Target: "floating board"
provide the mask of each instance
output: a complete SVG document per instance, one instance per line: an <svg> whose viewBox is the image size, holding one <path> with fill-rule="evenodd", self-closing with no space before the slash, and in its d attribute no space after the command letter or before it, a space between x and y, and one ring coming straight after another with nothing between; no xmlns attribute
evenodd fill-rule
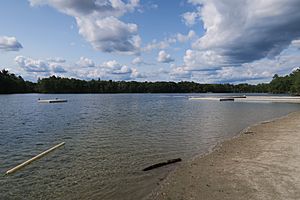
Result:
<svg viewBox="0 0 300 200"><path fill-rule="evenodd" d="M61 143L45 151L30 159L26 161L11 169L6 172L6 174L10 174L15 172L19 170L32 162L42 157L58 148L64 145L66 143L64 142Z"/></svg>
<svg viewBox="0 0 300 200"><path fill-rule="evenodd" d="M68 101L65 99L50 99L48 100L38 100L38 103L63 103Z"/></svg>

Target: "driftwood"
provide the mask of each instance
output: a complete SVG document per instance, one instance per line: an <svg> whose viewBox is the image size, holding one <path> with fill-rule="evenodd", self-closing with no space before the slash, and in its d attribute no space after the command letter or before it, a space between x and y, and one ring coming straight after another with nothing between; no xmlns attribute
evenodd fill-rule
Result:
<svg viewBox="0 0 300 200"><path fill-rule="evenodd" d="M221 98L220 101L234 101L234 98Z"/></svg>
<svg viewBox="0 0 300 200"><path fill-rule="evenodd" d="M175 158L177 159L172 159L165 162L158 163L150 166L143 169L143 171L147 171L157 168L167 165L178 162L182 161L182 159L180 158Z"/></svg>

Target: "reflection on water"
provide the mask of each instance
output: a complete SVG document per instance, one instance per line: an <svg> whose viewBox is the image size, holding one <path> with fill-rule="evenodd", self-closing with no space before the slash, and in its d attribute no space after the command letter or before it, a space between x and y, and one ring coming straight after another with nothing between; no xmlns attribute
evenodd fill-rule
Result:
<svg viewBox="0 0 300 200"><path fill-rule="evenodd" d="M6 170L65 140L66 145L61 148L12 175L0 177L0 199L117 199L128 200L140 199L149 193L157 184L174 166L170 166L147 172L141 171L145 166L172 158L180 157L186 159L206 151L218 142L235 135L245 127L256 122L280 116L292 111L298 110L300 106L295 104L266 104L202 101L189 101L186 94L124 94L112 95L106 94L56 95L29 94L25 95L0 95L0 102L0 173L4 174ZM38 104L37 99L55 98L56 97L68 99L68 103L58 104Z"/></svg>

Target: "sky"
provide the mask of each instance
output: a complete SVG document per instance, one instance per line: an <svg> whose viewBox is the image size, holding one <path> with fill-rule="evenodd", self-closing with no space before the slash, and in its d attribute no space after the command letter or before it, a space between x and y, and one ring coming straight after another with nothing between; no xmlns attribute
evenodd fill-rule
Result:
<svg viewBox="0 0 300 200"><path fill-rule="evenodd" d="M294 0L149 0L8 0L0 2L0 68L22 76L26 80L35 81L39 78L47 77L52 75L89 80L93 79L137 81L193 81L201 83L249 83L253 84L271 81L274 74L285 75L300 67L300 0Z"/></svg>

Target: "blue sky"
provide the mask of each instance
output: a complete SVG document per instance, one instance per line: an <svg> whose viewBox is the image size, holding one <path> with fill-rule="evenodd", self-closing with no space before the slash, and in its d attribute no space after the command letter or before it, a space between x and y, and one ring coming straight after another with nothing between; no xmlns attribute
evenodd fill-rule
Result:
<svg viewBox="0 0 300 200"><path fill-rule="evenodd" d="M0 66L29 80L35 81L40 78L52 75L85 79L99 79L150 81L194 81L202 83L238 83L243 82L256 83L270 81L274 74L287 74L299 66L300 56L300 2L296 0L268 0L264 1L256 0L151 0L54 0L11 0L0 2L0 39Z"/></svg>

